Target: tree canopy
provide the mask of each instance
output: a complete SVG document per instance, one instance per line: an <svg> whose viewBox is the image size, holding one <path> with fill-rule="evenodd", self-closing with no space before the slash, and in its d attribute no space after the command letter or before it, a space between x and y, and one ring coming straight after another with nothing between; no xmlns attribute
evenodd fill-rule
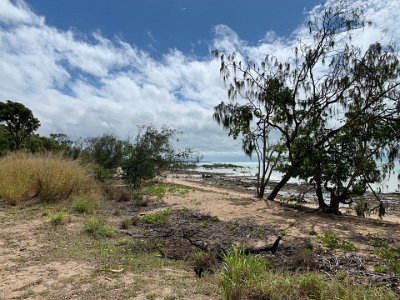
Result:
<svg viewBox="0 0 400 300"><path fill-rule="evenodd" d="M29 138L31 134L39 128L40 124L39 120L33 116L33 114L31 110L20 103L8 100L5 102L0 102L0 128L2 131L7 133L7 139L9 144L9 148L17 150L21 148L24 142Z"/></svg>
<svg viewBox="0 0 400 300"><path fill-rule="evenodd" d="M197 162L197 158L193 158L192 154L192 150L188 148L182 151L176 150L173 146L173 141L177 133L176 130L163 126L160 130L151 125L147 126L141 126L140 130L132 144L128 145L125 157L123 161L122 167L130 183L132 183L134 187L139 187L144 180L151 179L159 175L163 172L181 168L189 163L193 163L193 159Z"/></svg>
<svg viewBox="0 0 400 300"><path fill-rule="evenodd" d="M218 121L234 136L242 135L246 146L246 138L252 130L250 126L264 124L258 132L265 133L269 142L279 145L281 152L276 168L286 174L267 198L272 200L290 178L295 177L306 179L314 184L320 208L326 208L323 192L330 192L329 210L338 213L340 203L348 203L352 201L352 196L363 194L371 183L380 181L387 172L393 168L395 158L399 156L400 127L400 69L398 53L392 45L371 44L366 51L352 43L351 34L366 25L361 7L351 7L346 1L340 1L332 6L323 8L310 17L308 25L312 39L308 41L299 41L294 49L292 57L283 63L270 54L258 65L247 61L238 54L213 53L221 59L221 73L228 89L228 103L223 102L215 108Z"/></svg>

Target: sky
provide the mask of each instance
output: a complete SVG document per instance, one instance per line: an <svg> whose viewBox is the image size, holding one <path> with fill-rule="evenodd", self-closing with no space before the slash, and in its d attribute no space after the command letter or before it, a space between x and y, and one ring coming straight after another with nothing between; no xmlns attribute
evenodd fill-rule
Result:
<svg viewBox="0 0 400 300"><path fill-rule="evenodd" d="M219 71L219 62L211 57L210 52L215 49L227 52L235 51L256 61L261 61L266 54L273 54L284 60L293 54L292 48L297 40L306 37L305 25L308 12L324 2L313 0L266 1L262 0L138 0L134 1L84 0L80 1L62 0L53 1L49 0L0 0L0 101L9 100L18 101L29 107L41 122L39 134L64 133L73 138L95 136L105 133L115 134L120 138L133 138L137 132L137 125L150 124L160 127L164 124L183 132L178 147L192 147L207 160L220 161L238 161L245 160L239 141L234 141L212 119L213 107L228 98ZM366 18L372 21L372 26L361 30L353 39L354 43L364 48L374 42L399 42L400 36L400 2L396 0L355 0L351 2L366 6Z"/></svg>

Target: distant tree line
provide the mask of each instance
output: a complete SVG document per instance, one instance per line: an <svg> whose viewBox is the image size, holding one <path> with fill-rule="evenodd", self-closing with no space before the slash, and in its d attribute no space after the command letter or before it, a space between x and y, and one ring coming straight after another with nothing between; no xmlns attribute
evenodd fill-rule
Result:
<svg viewBox="0 0 400 300"><path fill-rule="evenodd" d="M179 132L166 126L159 129L152 125L140 126L136 137L133 141L120 139L111 134L104 134L100 136L75 140L71 140L65 133L55 133L48 136L40 136L36 132L40 126L40 121L33 114L31 110L20 103L8 100L0 103L0 156L13 151L26 151L34 153L41 152L58 152L73 159L78 159L90 164L97 179L104 181L120 167L129 182L135 187L139 187L143 181L156 177L164 172L183 168L199 160L190 148L179 150L174 148L173 142Z"/></svg>

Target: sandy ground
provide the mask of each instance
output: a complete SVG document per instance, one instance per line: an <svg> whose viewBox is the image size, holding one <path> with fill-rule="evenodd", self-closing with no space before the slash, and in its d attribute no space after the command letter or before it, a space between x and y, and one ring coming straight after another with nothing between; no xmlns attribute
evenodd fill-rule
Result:
<svg viewBox="0 0 400 300"><path fill-rule="evenodd" d="M343 238L351 240L354 236L371 234L375 234L391 237L396 243L400 243L400 218L396 216L385 216L381 222L375 215L364 219L349 215L339 216L328 216L317 214L313 211L317 207L312 205L307 205L306 210L297 210L281 204L283 202L265 201L261 200L255 197L254 193L248 191L208 185L196 180L189 178L175 176L167 177L167 182L186 185L195 188L195 191L190 193L190 197L182 197L175 195L168 195L164 200L169 206L180 208L185 207L191 209L198 210L204 213L217 216L223 220L244 219L250 219L261 224L274 224L278 228L287 231L288 235L293 238L308 236L310 231L314 231L318 234L329 231Z"/></svg>
<svg viewBox="0 0 400 300"><path fill-rule="evenodd" d="M168 268L160 268L160 271L145 278L137 275L134 271L126 272L123 277L117 278L103 274L92 276L99 266L79 260L47 257L47 249L54 246L46 235L49 229L48 220L37 212L28 217L19 216L17 211L10 215L7 207L3 203L0 207L0 299L65 299L106 299L112 296L115 299L125 299L124 294L128 287L134 287L140 281L139 289L146 285L146 289L154 292L158 296L150 297L144 293L139 292L128 298L135 299L168 299L172 292L169 283L164 280L169 276L176 281L176 277L189 278L188 287L198 284L190 270L179 270ZM279 202L265 202L258 199L250 192L209 185L186 178L168 177L166 182L181 184L192 187L193 191L186 194L167 194L163 200L170 208L186 208L217 216L222 220L249 219L261 224L271 224L287 233L287 238L308 237L311 231L318 234L329 231L359 246L357 237L371 234L390 238L394 245L400 246L400 218L386 216L383 221L371 219L363 219L352 216L326 216L314 213L311 208L295 209ZM77 217L73 217L56 232L61 236L81 232L82 220ZM220 298L214 294L209 296L200 295L183 297L178 297L175 299L216 299ZM98 295L88 292L100 286L106 286L109 293ZM87 292L92 296L86 298Z"/></svg>

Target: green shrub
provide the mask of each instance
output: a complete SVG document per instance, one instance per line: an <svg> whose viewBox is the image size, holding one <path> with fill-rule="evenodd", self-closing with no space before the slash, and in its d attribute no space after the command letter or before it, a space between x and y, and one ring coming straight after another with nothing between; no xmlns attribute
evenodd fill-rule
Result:
<svg viewBox="0 0 400 300"><path fill-rule="evenodd" d="M99 219L95 217L92 217L86 221L84 225L84 230L94 237L112 237L114 233L114 232L113 228L104 221Z"/></svg>
<svg viewBox="0 0 400 300"><path fill-rule="evenodd" d="M370 214L369 211L369 205L367 201L363 199L358 201L357 201L355 206L354 208L357 216L362 217L364 218Z"/></svg>
<svg viewBox="0 0 400 300"><path fill-rule="evenodd" d="M73 210L79 213L84 214L89 214L93 212L93 207L92 203L94 203L86 196L82 196L75 199L74 200L72 204L72 206Z"/></svg>
<svg viewBox="0 0 400 300"><path fill-rule="evenodd" d="M142 221L146 223L152 224L156 223L161 224L166 224L168 216L171 214L171 210L170 209L166 209L155 213L146 215L142 217Z"/></svg>
<svg viewBox="0 0 400 300"><path fill-rule="evenodd" d="M400 247L391 247L386 243L381 243L374 241L370 241L370 242L375 248L375 255L376 255L385 259L386 264L392 267L393 270L396 275L400 275ZM386 270L387 272L387 267Z"/></svg>
<svg viewBox="0 0 400 300"><path fill-rule="evenodd" d="M341 249L351 251L353 251L357 249L353 243L343 240L339 239L335 234L328 232L323 232L325 233L321 236L317 236L317 240L321 242L323 246L333 249Z"/></svg>
<svg viewBox="0 0 400 300"><path fill-rule="evenodd" d="M213 216L209 219L213 222L220 222L220 220L218 216Z"/></svg>
<svg viewBox="0 0 400 300"><path fill-rule="evenodd" d="M254 256L244 254L244 250L243 246L238 248L234 248L223 255L223 262L224 262L221 274L223 281L223 291L225 299L242 299L244 292L247 287L247 283L251 277L256 276L266 270L267 262Z"/></svg>
<svg viewBox="0 0 400 300"><path fill-rule="evenodd" d="M101 182L104 182L110 175L110 171L104 167L100 165L96 164L93 164L91 168L93 172L95 178Z"/></svg>
<svg viewBox="0 0 400 300"><path fill-rule="evenodd" d="M157 184L151 183L153 184L147 184L145 188L146 188L147 192L152 196L154 196L159 199L162 199L165 195L167 193L167 189L166 185L162 184Z"/></svg>
<svg viewBox="0 0 400 300"><path fill-rule="evenodd" d="M271 269L269 261L253 255L245 255L242 248L236 248L224 254L224 265L221 272L222 279L221 282L225 299L269 299L273 300L284 299L333 299L337 300L342 299L397 299L396 293L384 287L371 287L358 284L350 279L347 275L339 274L332 278L328 279L319 274L314 272L302 273L290 273Z"/></svg>
<svg viewBox="0 0 400 300"><path fill-rule="evenodd" d="M94 179L90 176L90 172L76 160L71 160L67 158L55 155L47 154L12 153L0 158L0 198L4 199L9 203L13 205L38 197L44 201L56 201L66 199L73 196L92 194L99 194L99 189Z"/></svg>
<svg viewBox="0 0 400 300"><path fill-rule="evenodd" d="M66 214L64 210L62 210L58 212L53 214L54 213L48 212L47 214L49 218L50 223L55 226L61 224L64 220Z"/></svg>

